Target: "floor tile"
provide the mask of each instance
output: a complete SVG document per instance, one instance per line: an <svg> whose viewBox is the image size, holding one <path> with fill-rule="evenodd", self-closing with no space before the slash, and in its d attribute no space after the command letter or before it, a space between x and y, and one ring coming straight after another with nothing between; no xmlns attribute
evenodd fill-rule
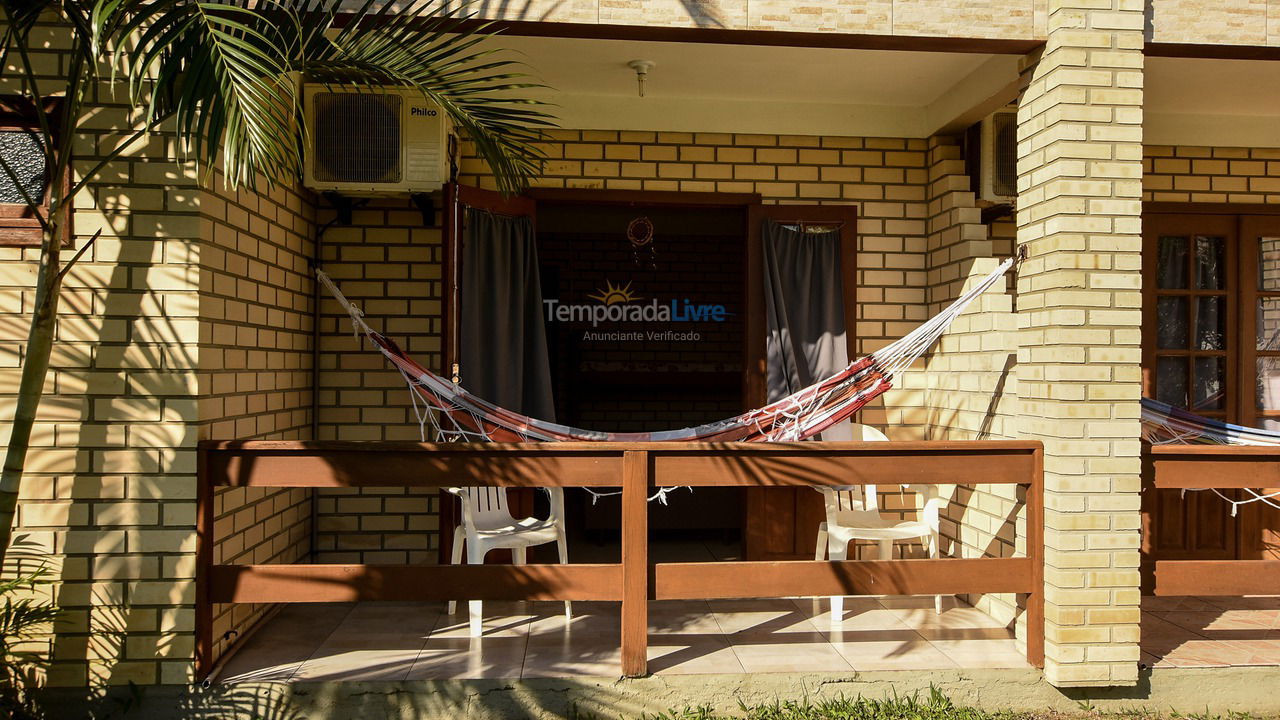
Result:
<svg viewBox="0 0 1280 720"><path fill-rule="evenodd" d="M518 678L522 670L528 641L524 637L428 638L406 675L406 680L444 679Z"/></svg>
<svg viewBox="0 0 1280 720"><path fill-rule="evenodd" d="M353 604L298 604L284 607L262 627L254 633L226 664L219 675L224 682L272 681L286 681L291 679L301 665L315 653L353 608Z"/></svg>
<svg viewBox="0 0 1280 720"><path fill-rule="evenodd" d="M662 675L695 674L731 674L744 672L742 665L728 641L721 637L699 638L692 642L681 642L678 636L654 636L649 639L648 656L648 668L651 673Z"/></svg>
<svg viewBox="0 0 1280 720"><path fill-rule="evenodd" d="M1024 668L1029 666L1024 654L1018 651L1012 638L999 639L967 640L934 640L931 644L956 663L959 667L968 669L991 668Z"/></svg>
<svg viewBox="0 0 1280 720"><path fill-rule="evenodd" d="M745 673L775 672L835 672L853 670L842 655L818 633L796 633L787 635L787 642L779 642L780 637L764 635L735 637L731 646Z"/></svg>
<svg viewBox="0 0 1280 720"><path fill-rule="evenodd" d="M521 678L579 676L605 676L616 677L620 675L621 656L617 641L603 643L594 637L583 639L565 637L556 639L530 639L526 651Z"/></svg>
<svg viewBox="0 0 1280 720"><path fill-rule="evenodd" d="M919 637L919 636L898 639L849 642L834 642L833 646L856 671L908 669L921 670L942 669L958 667L955 662L933 645Z"/></svg>
<svg viewBox="0 0 1280 720"><path fill-rule="evenodd" d="M1222 642L1201 639L1186 641L1164 654L1162 659L1168 662L1175 667L1225 667L1248 664L1253 655L1251 651L1241 648L1237 648Z"/></svg>
<svg viewBox="0 0 1280 720"><path fill-rule="evenodd" d="M404 679L418 656L421 645L417 647L393 649L367 649L321 648L299 668L292 679L310 681L340 680L347 681L398 681Z"/></svg>
<svg viewBox="0 0 1280 720"><path fill-rule="evenodd" d="M560 602L485 604L485 636L471 639L464 604L454 616L444 615L440 604L384 603L289 607L261 631L261 638L228 664L227 678L291 680L393 680L593 676L616 677L619 673L619 603L575 603L573 618L566 620ZM950 604L941 617L933 613L931 597L913 598L846 597L844 622L832 628L826 598L655 602L651 604L650 671L660 675L718 673L795 672L1026 666L1014 648L1010 632L974 609ZM1222 648L1259 663L1272 655L1271 644L1242 644L1235 647L1208 640L1153 613L1143 613L1144 625L1162 648L1147 649L1150 664L1209 663L1220 660ZM1180 651L1166 660L1160 652ZM1195 640L1209 645L1183 647Z"/></svg>
<svg viewBox="0 0 1280 720"><path fill-rule="evenodd" d="M504 602L485 602L482 608L482 631L484 637L524 637L527 633L529 624L536 617L526 603ZM441 614L430 636L444 638L470 637L468 604L459 601L456 614Z"/></svg>
<svg viewBox="0 0 1280 720"><path fill-rule="evenodd" d="M727 634L748 633L753 634L803 632L817 632L818 628L794 604L781 602L777 600L722 600L709 602L712 614L721 632Z"/></svg>

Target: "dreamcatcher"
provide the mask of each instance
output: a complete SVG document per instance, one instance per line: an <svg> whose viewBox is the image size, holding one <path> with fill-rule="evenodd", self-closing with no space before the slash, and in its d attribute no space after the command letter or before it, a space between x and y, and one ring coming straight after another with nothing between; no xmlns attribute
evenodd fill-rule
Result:
<svg viewBox="0 0 1280 720"><path fill-rule="evenodd" d="M633 260L637 266L642 266L641 259L641 254L647 252L649 269L656 270L656 254L653 243L654 227L649 218L643 216L633 219L628 225L626 233L632 248Z"/></svg>

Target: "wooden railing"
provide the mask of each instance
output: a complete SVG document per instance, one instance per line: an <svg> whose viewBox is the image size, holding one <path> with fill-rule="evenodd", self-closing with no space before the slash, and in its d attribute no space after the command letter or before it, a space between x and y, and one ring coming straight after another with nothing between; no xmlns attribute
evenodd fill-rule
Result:
<svg viewBox="0 0 1280 720"><path fill-rule="evenodd" d="M1146 447L1144 471L1148 476L1150 485L1158 489L1255 489L1280 487L1280 447L1169 444ZM1274 595L1280 593L1280 560L1244 559L1240 560L1159 560L1154 563L1154 594L1166 596L1219 596Z"/></svg>
<svg viewBox="0 0 1280 720"><path fill-rule="evenodd" d="M200 444L197 665L202 678L213 664L212 607L214 603L350 602L364 600L435 601L454 599L505 600L588 600L621 602L621 673L629 677L646 674L648 603L653 600L854 595L919 595L985 593L1025 593L1028 661L1039 668L1044 658L1042 449L1038 442L656 443L462 444L244 441ZM213 489L218 486L318 488L345 487L442 487L459 485L622 487L622 551L620 564L397 566L334 564L213 565ZM648 556L648 497L654 487L878 485L887 482L958 485L1015 484L1026 485L1026 557L871 561L827 561L651 563Z"/></svg>

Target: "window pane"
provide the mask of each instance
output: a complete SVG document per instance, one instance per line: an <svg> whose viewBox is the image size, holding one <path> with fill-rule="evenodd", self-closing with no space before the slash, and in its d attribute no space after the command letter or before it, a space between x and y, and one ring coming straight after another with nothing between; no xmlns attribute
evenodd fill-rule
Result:
<svg viewBox="0 0 1280 720"><path fill-rule="evenodd" d="M1197 299L1196 338L1196 349L1205 350L1226 350L1226 297L1201 297Z"/></svg>
<svg viewBox="0 0 1280 720"><path fill-rule="evenodd" d="M1216 290L1225 289L1226 285L1225 243L1223 238L1219 236L1196 236L1196 263L1195 268L1196 288Z"/></svg>
<svg viewBox="0 0 1280 720"><path fill-rule="evenodd" d="M1157 366L1156 389L1156 400L1177 407L1187 408L1187 357L1163 357L1158 359Z"/></svg>
<svg viewBox="0 0 1280 720"><path fill-rule="evenodd" d="M1225 408L1225 359L1217 357L1203 357L1195 359L1195 373L1193 389L1193 410L1221 410Z"/></svg>
<svg viewBox="0 0 1280 720"><path fill-rule="evenodd" d="M1164 289L1187 289L1187 267L1188 237L1165 236L1159 239L1158 250L1157 287Z"/></svg>
<svg viewBox="0 0 1280 720"><path fill-rule="evenodd" d="M1157 347L1161 349L1188 349L1189 322L1188 315L1188 299L1184 297L1160 297L1157 302Z"/></svg>
<svg viewBox="0 0 1280 720"><path fill-rule="evenodd" d="M1257 422L1253 425L1262 429L1270 431L1280 431L1280 419L1274 418L1259 418Z"/></svg>
<svg viewBox="0 0 1280 720"><path fill-rule="evenodd" d="M1266 291L1275 291L1280 290L1280 238L1263 237L1259 239L1258 252L1258 289Z"/></svg>
<svg viewBox="0 0 1280 720"><path fill-rule="evenodd" d="M41 144L35 136L20 130L0 130L0 154L20 181L20 185L15 184L7 173L0 171L0 203L25 204L26 202L19 188L25 189L28 196L39 202L43 197L45 190L45 159Z"/></svg>
<svg viewBox="0 0 1280 720"><path fill-rule="evenodd" d="M1259 298L1257 312L1257 350L1280 350L1280 298Z"/></svg>
<svg viewBox="0 0 1280 720"><path fill-rule="evenodd" d="M1280 410L1280 357L1261 357L1256 359L1257 367L1257 409L1262 410Z"/></svg>

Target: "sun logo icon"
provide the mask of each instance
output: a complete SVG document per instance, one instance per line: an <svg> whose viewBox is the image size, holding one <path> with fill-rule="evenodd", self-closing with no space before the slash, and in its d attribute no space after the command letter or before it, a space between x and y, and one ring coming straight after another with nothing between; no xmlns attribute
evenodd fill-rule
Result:
<svg viewBox="0 0 1280 720"><path fill-rule="evenodd" d="M589 299L597 300L607 305L633 302L641 298L632 294L630 281L624 285L616 286L606 279L606 288L593 295L588 295Z"/></svg>

